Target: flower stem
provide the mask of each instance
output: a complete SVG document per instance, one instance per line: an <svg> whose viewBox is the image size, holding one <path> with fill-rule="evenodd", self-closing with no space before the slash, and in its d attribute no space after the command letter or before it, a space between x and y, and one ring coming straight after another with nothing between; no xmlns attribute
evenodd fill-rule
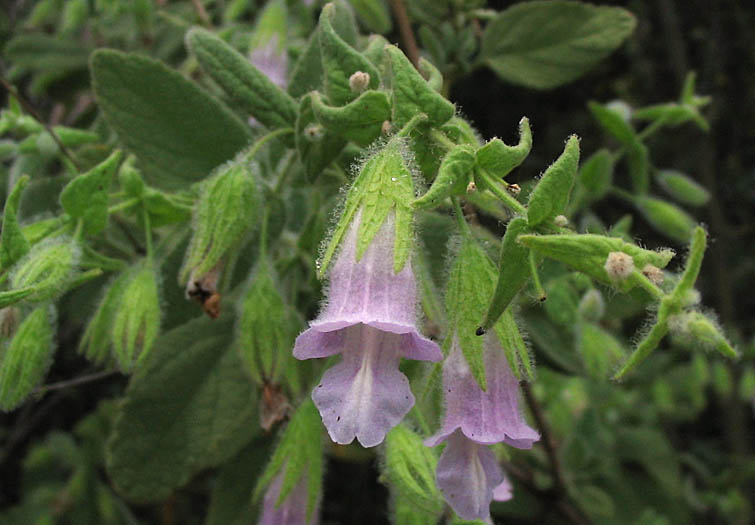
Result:
<svg viewBox="0 0 755 525"><path fill-rule="evenodd" d="M487 188L505 205L516 213L525 216L527 211L525 206L521 204L518 200L500 187L496 180L487 172L481 169L480 172Z"/></svg>
<svg viewBox="0 0 755 525"><path fill-rule="evenodd" d="M257 140L243 155L242 163L251 161L261 148L269 141L275 138L294 133L293 128L281 128L268 133Z"/></svg>

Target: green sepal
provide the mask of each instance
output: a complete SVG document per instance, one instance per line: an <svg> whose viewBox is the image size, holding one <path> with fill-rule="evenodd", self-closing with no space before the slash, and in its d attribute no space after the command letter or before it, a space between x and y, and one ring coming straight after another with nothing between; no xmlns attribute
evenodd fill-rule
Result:
<svg viewBox="0 0 755 525"><path fill-rule="evenodd" d="M308 94L301 98L299 112L295 129L295 142L300 161L303 165L307 177L311 182L338 156L345 146L347 141L341 137L325 129L316 118L313 107L313 100L314 94Z"/></svg>
<svg viewBox="0 0 755 525"><path fill-rule="evenodd" d="M523 217L516 217L508 223L502 242L499 260L498 277L497 283L490 303L481 326L483 330L487 330L496 323L518 293L524 287L531 275L528 262L529 256L529 250L517 242L518 236L532 232L526 221Z"/></svg>
<svg viewBox="0 0 755 525"><path fill-rule="evenodd" d="M180 280L185 283L192 273L201 278L216 266L223 256L241 240L255 225L259 210L259 195L255 178L258 167L255 162L232 162L218 169L214 175L202 183L199 200L195 203L194 231L184 264L180 273Z"/></svg>
<svg viewBox="0 0 755 525"><path fill-rule="evenodd" d="M426 80L429 86L436 92L441 93L443 88L443 78L441 73L435 65L431 62L423 57L420 56L418 66L420 72Z"/></svg>
<svg viewBox="0 0 755 525"><path fill-rule="evenodd" d="M291 354L282 350L293 346L296 324L293 316L280 291L280 287L276 281L270 261L265 256L258 264L252 275L250 286L243 296L238 309L240 313L236 333L236 345L246 369L252 379L261 386L268 383L276 384L288 365L286 360L293 359Z"/></svg>
<svg viewBox="0 0 755 525"><path fill-rule="evenodd" d="M391 108L389 98L385 93L380 91L368 90L354 100L343 106L337 107L329 106L324 103L319 93L312 93L312 108L317 119L327 130L345 139L350 140L361 146L367 146L381 135L383 123L391 118Z"/></svg>
<svg viewBox="0 0 755 525"><path fill-rule="evenodd" d="M188 221L191 217L192 213L192 209L189 205L181 203L172 195L153 188L146 187L142 201L144 208L150 216L150 223L151 227L155 228L169 224L179 223Z"/></svg>
<svg viewBox="0 0 755 525"><path fill-rule="evenodd" d="M711 196L707 189L688 176L680 172L672 170L659 170L655 175L655 179L668 195L685 204L693 206L703 206L710 200Z"/></svg>
<svg viewBox="0 0 755 525"><path fill-rule="evenodd" d="M23 175L16 183L7 198L3 212L2 231L0 234L0 269L6 270L30 251L30 244L23 233L18 221L18 209L21 196L24 188L31 178L27 175Z"/></svg>
<svg viewBox="0 0 755 525"><path fill-rule="evenodd" d="M579 139L573 134L568 140L563 153L545 172L537 185L530 195L527 210L527 218L529 226L535 226L547 220L551 220L565 210L577 174L579 159Z"/></svg>
<svg viewBox="0 0 755 525"><path fill-rule="evenodd" d="M700 312L694 311L678 314L669 319L670 330L680 341L685 347L692 348L699 346L707 350L714 350L726 357L732 359L738 358L739 354L723 334L719 325L711 318Z"/></svg>
<svg viewBox="0 0 755 525"><path fill-rule="evenodd" d="M472 374L480 388L485 391L487 387L485 372L483 338L477 335L477 330L489 304L495 281L495 269L493 264L485 253L471 236L465 234L449 274L446 295L446 307L449 324L448 338L455 338L460 346Z"/></svg>
<svg viewBox="0 0 755 525"><path fill-rule="evenodd" d="M322 425L319 413L311 400L307 399L298 408L283 432L279 443L270 461L258 481L252 496L254 500L259 500L263 492L281 470L285 469L278 499L277 504L283 502L304 475L307 480L307 522L311 519L313 513L321 491L323 466L322 461L323 452L322 447L321 433Z"/></svg>
<svg viewBox="0 0 755 525"><path fill-rule="evenodd" d="M8 306L12 305L24 299L32 294L36 291L36 288L32 286L28 287L14 290L4 291L0 291L0 308L4 308Z"/></svg>
<svg viewBox="0 0 755 525"><path fill-rule="evenodd" d="M115 312L109 313L112 317L112 326L111 339L116 360L120 369L124 372L129 373L146 359L159 332L161 313L157 277L151 263L147 261L143 261L135 266L129 273L128 281L121 284L122 288Z"/></svg>
<svg viewBox="0 0 755 525"><path fill-rule="evenodd" d="M27 296L25 300L38 301L48 300L64 292L70 280L81 255L79 247L68 237L59 237L34 246L25 257L14 266L10 279L12 288L16 290L23 290L30 287L34 289L34 293Z"/></svg>
<svg viewBox="0 0 755 525"><path fill-rule="evenodd" d="M508 146L502 140L495 138L489 141L483 146L478 149L476 153L476 163L477 167L488 172L493 178L503 178L512 170L520 165L528 155L532 146L532 135L529 121L525 116L520 120L519 127L519 133L520 137L519 142L516 146Z"/></svg>
<svg viewBox="0 0 755 525"><path fill-rule="evenodd" d="M592 234L535 235L528 234L518 236L518 243L544 256L564 263L574 269L584 273L597 280L617 287L625 293L637 284L631 278L619 282L611 280L606 271L604 266L610 252L623 252L632 257L635 267L641 269L648 263L659 268L664 268L675 254L670 248L659 251L646 250L617 237L610 237Z"/></svg>
<svg viewBox="0 0 755 525"><path fill-rule="evenodd" d="M681 243L689 242L693 230L696 224L696 220L678 206L658 198L640 195L634 197L633 201L638 210L642 213L647 220L656 230L674 240Z"/></svg>
<svg viewBox="0 0 755 525"><path fill-rule="evenodd" d="M116 150L104 161L96 166L86 173L78 176L65 186L60 195L60 201L63 208L72 218L82 220L83 228L86 233L93 235L105 229L108 217L108 198L110 185L122 157L122 151Z"/></svg>
<svg viewBox="0 0 755 525"><path fill-rule="evenodd" d="M403 140L399 137L395 137L365 161L347 194L343 213L335 229L319 264L318 273L322 277L356 214L361 208L361 217L357 232L357 242L356 259L360 260L387 217L393 211L395 215L394 272L398 273L408 261L413 244L411 203L414 198L412 173L406 161Z"/></svg>
<svg viewBox="0 0 755 525"><path fill-rule="evenodd" d="M247 59L223 40L202 28L194 27L186 35L187 46L198 61L204 71L245 111L271 130L294 126L297 113L297 104L293 98L273 83L265 74L260 71Z"/></svg>
<svg viewBox="0 0 755 525"><path fill-rule="evenodd" d="M435 472L438 460L433 449L424 445L421 437L403 424L399 424L386 435L384 448L385 462L383 468L383 473L392 489L424 511L435 516L440 515L444 505L442 496L436 485L435 478Z"/></svg>
<svg viewBox="0 0 755 525"><path fill-rule="evenodd" d="M52 306L43 305L32 311L19 326L8 346L2 351L0 366L0 410L11 411L23 402L32 391L43 379L52 363L52 354L54 350L53 340L54 334L52 326Z"/></svg>
<svg viewBox="0 0 755 525"><path fill-rule="evenodd" d="M352 74L359 71L369 74L370 78L368 86L369 89L377 89L380 84L380 76L378 71L372 63L337 34L331 22L333 16L336 9L333 4L327 4L322 10L319 21L319 38L324 78L325 93L331 103L336 106L341 106L348 103L357 98L357 94L350 89L349 80Z"/></svg>
<svg viewBox="0 0 755 525"><path fill-rule="evenodd" d="M411 63L401 50L394 45L385 46L385 53L389 56L393 109L393 125L400 127L407 123L413 116L419 113L424 113L428 116L430 123L439 126L451 119L455 112L455 106L432 88Z"/></svg>
<svg viewBox="0 0 755 525"><path fill-rule="evenodd" d="M87 325L78 347L78 352L91 361L98 364L106 362L111 354L113 322L116 314L120 307L121 297L131 277L130 272L121 272L110 284L106 290L95 312Z"/></svg>
<svg viewBox="0 0 755 525"><path fill-rule="evenodd" d="M517 379L533 380L535 375L532 361L527 345L516 321L511 307L507 307L499 319L494 325L493 329L500 342L510 367L512 371Z"/></svg>
<svg viewBox="0 0 755 525"><path fill-rule="evenodd" d="M475 160L474 150L472 146L460 145L449 151L443 159L440 166L436 177L428 191L413 203L414 208L424 208L435 207L448 197L462 195L466 193L468 185L471 180L471 175Z"/></svg>

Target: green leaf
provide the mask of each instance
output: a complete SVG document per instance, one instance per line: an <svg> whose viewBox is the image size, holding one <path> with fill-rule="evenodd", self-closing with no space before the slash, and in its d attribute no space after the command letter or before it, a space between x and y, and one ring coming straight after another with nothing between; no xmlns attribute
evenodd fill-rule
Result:
<svg viewBox="0 0 755 525"><path fill-rule="evenodd" d="M627 146L627 158L628 170L634 191L639 194L646 194L649 188L650 182L648 174L649 168L649 152L647 146L641 142L636 141Z"/></svg>
<svg viewBox="0 0 755 525"><path fill-rule="evenodd" d="M555 0L530 2L515 4L501 13L487 25L482 37L481 50L481 60L490 67L504 80L536 89L550 89L574 80L584 74L619 46L634 30L636 23L634 16L622 8L596 6L585 3Z"/></svg>
<svg viewBox="0 0 755 525"><path fill-rule="evenodd" d="M10 40L5 48L5 54L10 64L42 72L82 70L86 68L91 49L80 40L70 40L59 36L40 33L29 33L16 36Z"/></svg>
<svg viewBox="0 0 755 525"><path fill-rule="evenodd" d="M346 140L339 136L326 130L318 121L313 110L313 102L314 94L307 94L301 99L298 118L296 122L295 133L296 146L300 161L304 166L306 176L312 182L340 153L346 145Z"/></svg>
<svg viewBox="0 0 755 525"><path fill-rule="evenodd" d="M600 149L591 155L582 165L579 170L577 178L578 187L584 191L590 201L598 200L606 195L612 184L614 166L611 154L607 149Z"/></svg>
<svg viewBox="0 0 755 525"><path fill-rule="evenodd" d="M510 367L518 379L534 380L534 371L532 359L530 358L529 351L515 318L511 307L507 307L498 321L494 326L495 331L508 361Z"/></svg>
<svg viewBox="0 0 755 525"><path fill-rule="evenodd" d="M418 66L420 72L427 82L430 87L437 92L442 92L443 86L443 78L441 73L435 65L423 57L420 56Z"/></svg>
<svg viewBox="0 0 755 525"><path fill-rule="evenodd" d="M294 126L297 112L297 104L292 97L283 91L238 52L223 40L204 29L195 27L188 32L186 38L187 45L203 69L242 109L271 130Z"/></svg>
<svg viewBox="0 0 755 525"><path fill-rule="evenodd" d="M236 454L257 432L255 392L245 374L237 353L230 344L233 324L233 316L224 316L214 321L204 317L193 320L159 337L155 342L155 352L133 376L120 407L107 448L107 471L120 493L133 502L161 501L202 469L219 464Z"/></svg>
<svg viewBox="0 0 755 525"><path fill-rule="evenodd" d="M579 139L573 134L569 139L562 154L545 172L535 188L530 195L527 210L527 218L529 226L535 226L547 220L551 220L564 211L568 202L570 193L576 177L579 160Z"/></svg>
<svg viewBox="0 0 755 525"><path fill-rule="evenodd" d="M30 246L28 241L22 231L18 221L18 210L20 200L23 190L31 178L27 174L19 178L7 198L3 212L2 231L0 234L0 268L4 270L9 268L16 262L29 252Z"/></svg>
<svg viewBox="0 0 755 525"><path fill-rule="evenodd" d="M250 134L248 127L225 107L179 73L170 69L160 62L142 56L101 49L92 54L91 65L94 90L98 103L108 122L126 148L135 155L149 180L162 188L181 188L204 177L218 165L230 159L249 142Z"/></svg>
<svg viewBox="0 0 755 525"><path fill-rule="evenodd" d="M50 310L49 306L40 306L29 314L20 325L7 348L1 353L0 372L0 410L9 411L17 407L43 379L52 363L52 354L54 349Z"/></svg>
<svg viewBox="0 0 755 525"><path fill-rule="evenodd" d="M403 52L395 46L391 45L384 48L389 58L391 70L391 84L393 101L393 124L398 127L402 127L413 117L419 113L426 113L431 124L442 125L454 116L455 106L432 88L410 62Z"/></svg>
<svg viewBox="0 0 755 525"><path fill-rule="evenodd" d="M122 293L128 283L131 276L129 272L123 272L114 279L105 292L96 310L88 324L81 338L78 349L86 358L96 363L102 363L108 360L112 343L111 335L115 316L119 308Z"/></svg>
<svg viewBox="0 0 755 525"><path fill-rule="evenodd" d="M465 194L470 180L475 161L475 157L472 147L467 145L460 145L449 151L442 161L435 179L428 191L413 203L415 208L433 207L438 205L449 196L456 196Z"/></svg>
<svg viewBox="0 0 755 525"><path fill-rule="evenodd" d="M578 330L578 342L577 347L582 357L585 368L590 377L598 380L607 378L609 374L624 357L625 353L623 346L615 336L605 330L597 323L584 321L579 323Z"/></svg>
<svg viewBox="0 0 755 525"><path fill-rule="evenodd" d="M707 189L688 176L680 172L672 170L660 170L655 175L655 179L668 195L685 204L693 206L703 206L710 200L711 196Z"/></svg>
<svg viewBox="0 0 755 525"><path fill-rule="evenodd" d="M381 135L383 123L391 118L391 110L389 98L384 92L368 90L351 102L341 107L334 107L326 105L321 98L320 94L316 92L312 94L312 107L318 121L329 131L361 146L367 146Z"/></svg>
<svg viewBox="0 0 755 525"><path fill-rule="evenodd" d="M689 241L693 230L696 225L695 219L682 209L673 204L658 198L647 196L634 196L634 203L637 208L644 216L654 229L674 240L681 243L685 243Z"/></svg>
<svg viewBox="0 0 755 525"><path fill-rule="evenodd" d="M351 0L350 3L356 12L357 16L372 33L385 34L390 32L392 28L392 19L385 0Z"/></svg>
<svg viewBox="0 0 755 525"><path fill-rule="evenodd" d="M358 95L350 89L349 80L354 73L359 71L369 74L368 89L377 89L380 83L380 76L378 71L367 58L362 55L352 47L336 33L331 21L336 9L334 4L327 4L322 10L319 21L320 35L319 40L324 76L325 93L331 103L336 106L341 106L355 99Z"/></svg>
<svg viewBox="0 0 755 525"><path fill-rule="evenodd" d="M500 252L497 284L486 314L481 326L485 331L494 325L504 312L517 294L525 285L531 274L528 262L529 258L529 250L517 242L517 238L522 234L530 233L530 229L525 219L521 217L516 217L509 222L503 238Z"/></svg>
<svg viewBox="0 0 755 525"><path fill-rule="evenodd" d="M622 252L631 256L636 268L642 268L649 263L659 268L664 268L673 256L674 252L668 249L657 251L646 250L625 241L620 238L591 234L535 235L528 234L517 237L519 243L546 257L563 262L569 266L590 276L599 281L617 286L625 292L632 288L635 284L630 278L620 282L612 281L607 274L604 266L610 252Z"/></svg>
<svg viewBox="0 0 755 525"><path fill-rule="evenodd" d="M520 165L528 155L532 146L532 136L529 121L525 116L520 120L519 127L520 140L516 146L508 146L502 140L495 138L489 141L483 146L478 149L476 153L476 166L488 172L495 178L503 178L512 170Z"/></svg>
<svg viewBox="0 0 755 525"><path fill-rule="evenodd" d="M587 104L589 109L604 131L608 133L618 140L621 144L626 146L632 144L638 140L635 131L619 112L611 108L592 101Z"/></svg>
<svg viewBox="0 0 755 525"><path fill-rule="evenodd" d="M64 210L73 218L82 220L84 230L90 234L95 234L105 229L108 216L108 198L110 184L122 157L122 152L116 150L104 161L87 172L74 178L62 191L60 195L60 201Z"/></svg>

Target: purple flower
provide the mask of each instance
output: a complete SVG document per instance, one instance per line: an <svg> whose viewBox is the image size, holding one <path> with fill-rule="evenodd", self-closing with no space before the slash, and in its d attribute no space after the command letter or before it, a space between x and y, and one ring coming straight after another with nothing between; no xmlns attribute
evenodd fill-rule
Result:
<svg viewBox="0 0 755 525"><path fill-rule="evenodd" d="M485 445L503 442L518 448L530 448L540 436L526 424L518 409L518 382L511 371L495 334L488 334L484 342L484 357L488 391L483 392L472 375L458 342L454 341L453 348L443 365L443 382L446 405L446 411L441 431L424 442L429 446L435 446L446 440L447 444L440 457L436 472L436 481L446 500L458 515L465 519L486 519L489 515L489 505L493 499L503 500L511 497L511 487L505 479L494 455Z"/></svg>
<svg viewBox="0 0 755 525"><path fill-rule="evenodd" d="M280 492L284 477L285 469L281 469L279 473L272 481L268 487L263 499L262 517L259 522L260 525L316 525L318 521L318 513L316 508L311 519L308 523L306 518L308 497L307 490L306 475L302 476L294 487L284 500L278 504Z"/></svg>
<svg viewBox="0 0 755 525"><path fill-rule="evenodd" d="M261 45L250 52L250 61L257 69L263 73L278 87L285 89L287 85L287 75L288 61L286 51L279 43L279 38L277 34L273 34L265 44Z"/></svg>
<svg viewBox="0 0 755 525"><path fill-rule="evenodd" d="M328 300L317 319L296 340L294 356L299 359L320 358L342 353L342 361L325 372L320 383L313 391L312 396L330 436L336 443L348 444L356 437L363 446L370 447L380 444L389 430L401 421L415 402L408 381L398 368L400 357L438 362L443 357L437 344L420 335L416 326L416 284L409 260L398 274L393 271L394 257L395 223L394 213L389 214L360 260L356 260L358 226L362 215L358 211L343 240L341 250L330 271Z"/></svg>

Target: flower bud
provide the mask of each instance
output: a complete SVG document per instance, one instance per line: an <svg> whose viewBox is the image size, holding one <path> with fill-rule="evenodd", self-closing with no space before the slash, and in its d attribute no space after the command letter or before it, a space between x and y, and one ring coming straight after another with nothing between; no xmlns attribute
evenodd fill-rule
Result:
<svg viewBox="0 0 755 525"><path fill-rule="evenodd" d="M194 232L181 273L181 281L186 282L191 275L194 280L200 280L218 265L219 261L251 230L257 217L259 199L255 179L255 173L258 169L257 163L229 163L219 168L216 173L204 182L201 187L201 194L195 206L194 225Z"/></svg>
<svg viewBox="0 0 755 525"><path fill-rule="evenodd" d="M369 85L370 79L370 74L365 72L357 71L351 75L349 79L349 87L352 92L357 93L361 93L366 90Z"/></svg>
<svg viewBox="0 0 755 525"><path fill-rule="evenodd" d="M658 285L662 284L664 280L664 275L663 271L659 268L649 263L644 266L642 270L642 274L650 280L653 284Z"/></svg>
<svg viewBox="0 0 755 525"><path fill-rule="evenodd" d="M53 342L53 330L51 320L51 307L42 306L36 309L24 319L10 343L3 353L0 365L0 409L6 411L13 410L22 402L43 379L52 362Z"/></svg>
<svg viewBox="0 0 755 525"><path fill-rule="evenodd" d="M11 277L11 284L14 289L32 287L36 290L26 300L39 301L50 299L61 293L69 280L80 255L80 249L68 238L59 237L50 241L37 244L16 266Z"/></svg>
<svg viewBox="0 0 755 525"><path fill-rule="evenodd" d="M634 262L631 256L623 252L610 252L606 260L604 267L609 278L613 281L624 281L634 270Z"/></svg>
<svg viewBox="0 0 755 525"><path fill-rule="evenodd" d="M675 315L670 317L668 323L670 331L684 344L701 346L707 350L712 349L717 351L723 355L730 358L736 358L738 355L737 351L733 348L721 332L716 322L703 314L699 312L692 311Z"/></svg>
<svg viewBox="0 0 755 525"><path fill-rule="evenodd" d="M594 288L592 288L585 293L581 299L579 305L579 312L584 319L589 321L596 322L603 318L605 311L605 301L600 291Z"/></svg>
<svg viewBox="0 0 755 525"><path fill-rule="evenodd" d="M157 278L150 262L145 262L133 269L133 273L129 281L123 289L118 309L113 318L112 340L115 356L120 368L125 372L129 372L145 359L159 331L160 321L160 308L158 292Z"/></svg>
<svg viewBox="0 0 755 525"><path fill-rule="evenodd" d="M554 224L559 227L566 227L569 223L569 222L568 218L564 215L557 215L553 220Z"/></svg>

